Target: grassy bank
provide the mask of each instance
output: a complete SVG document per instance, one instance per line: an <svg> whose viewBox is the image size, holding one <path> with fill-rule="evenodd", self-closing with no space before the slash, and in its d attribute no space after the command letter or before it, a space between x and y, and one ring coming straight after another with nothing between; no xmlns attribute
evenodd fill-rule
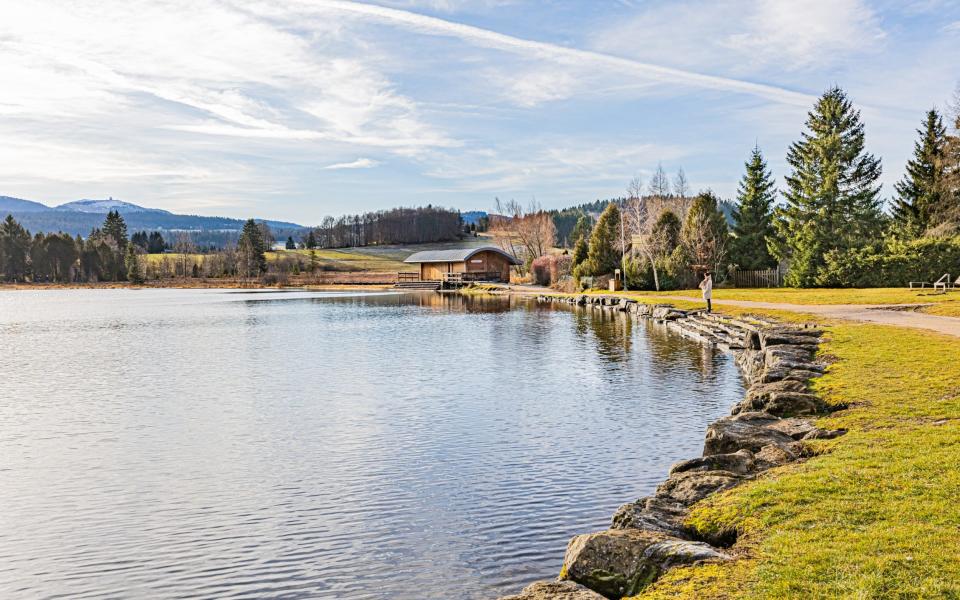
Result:
<svg viewBox="0 0 960 600"><path fill-rule="evenodd" d="M757 481L702 502L692 513L692 522L702 529L739 531L735 562L674 570L638 598L960 598L960 472L957 468L960 443L960 339L915 330L840 322L828 323L827 340L820 352L833 363L825 377L816 381L815 388L830 404L849 407L821 420L821 427L850 429L848 434L836 440L810 443L814 458L763 474ZM772 294L766 301L789 301ZM844 290L824 290L838 297Z"/></svg>
<svg viewBox="0 0 960 600"><path fill-rule="evenodd" d="M713 296L715 301L730 300L742 300L762 302L775 302L805 305L856 304L934 304L923 311L950 316L960 316L960 291L935 293L930 288L912 290L901 288L827 289L770 288L772 289L714 289ZM684 296L699 297L701 290L681 290L662 292L641 292L646 296Z"/></svg>

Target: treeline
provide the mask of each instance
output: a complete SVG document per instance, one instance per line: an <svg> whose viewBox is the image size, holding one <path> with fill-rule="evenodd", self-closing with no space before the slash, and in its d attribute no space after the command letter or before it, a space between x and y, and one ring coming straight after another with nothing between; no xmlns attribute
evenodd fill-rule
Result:
<svg viewBox="0 0 960 600"><path fill-rule="evenodd" d="M134 246L129 243L125 222L118 212L112 211L107 214L101 228L94 228L86 238L75 237L63 232L32 235L9 214L0 226L0 275L7 281L64 282L87 281L119 281L127 279L129 260L128 254L135 253Z"/></svg>
<svg viewBox="0 0 960 600"><path fill-rule="evenodd" d="M127 281L141 284L146 278L159 279L167 277L222 277L227 276L258 277L267 272L265 254L273 240L269 227L262 222L246 221L236 246L204 255L202 260L195 260L196 247L186 234L178 235L171 245L159 232L137 232L128 237L126 221L117 211L109 211L100 227L94 228L86 238L61 232L31 234L10 214L0 224L0 278L9 282L49 282L62 283ZM154 262L147 260L147 254L163 253L168 248L178 253Z"/></svg>
<svg viewBox="0 0 960 600"><path fill-rule="evenodd" d="M786 269L786 285L800 287L901 286L912 280L932 281L960 264L960 93L949 131L940 112L931 109L925 116L903 179L896 186L892 213L884 213L880 182L881 160L867 151L862 116L840 87L829 89L810 111L802 137L790 146L786 159L790 169L783 192L778 191L761 150L755 147L747 161L731 220L725 214L723 202L708 191L699 193L686 208L676 201L658 202L637 192L639 185L631 184L627 199L609 202L594 226L586 213L578 221L571 266L573 278L587 286L621 268L628 287L635 289L665 289L691 286L705 271L712 271L721 282L731 270Z"/></svg>
<svg viewBox="0 0 960 600"><path fill-rule="evenodd" d="M306 234L312 236L315 248L336 248L394 244L412 244L450 241L462 238L464 234L464 227L459 211L431 206L412 208L398 208L362 214L324 218L320 226L313 228Z"/></svg>

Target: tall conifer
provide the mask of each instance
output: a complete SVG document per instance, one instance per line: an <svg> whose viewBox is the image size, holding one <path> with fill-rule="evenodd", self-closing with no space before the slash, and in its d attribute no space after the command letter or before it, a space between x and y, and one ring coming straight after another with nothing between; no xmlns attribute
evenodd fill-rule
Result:
<svg viewBox="0 0 960 600"><path fill-rule="evenodd" d="M922 129L916 130L920 137L914 146L914 156L907 162L905 178L894 186L898 195L893 208L893 213L896 220L914 233L921 234L929 227L937 225L933 220L935 216L943 212L945 190L942 184L944 179L945 163L946 130L941 116L935 109L931 109L926 115Z"/></svg>
<svg viewBox="0 0 960 600"><path fill-rule="evenodd" d="M790 267L786 280L789 285L807 287L829 284L822 277L827 254L859 248L878 238L882 223L879 195L881 168L880 160L865 151L864 127L859 114L841 88L833 87L822 96L809 114L801 140L792 144L787 155L787 161L793 171L787 177L786 205L776 210L775 226L782 240L776 249L779 257L789 259Z"/></svg>
<svg viewBox="0 0 960 600"><path fill-rule="evenodd" d="M742 269L753 270L770 268L776 265L776 261L768 251L767 240L775 235L772 224L772 208L776 193L772 176L759 148L755 147L745 165L746 171L739 185L738 194L739 205L733 212L734 223L733 228L734 238L731 245L731 261Z"/></svg>

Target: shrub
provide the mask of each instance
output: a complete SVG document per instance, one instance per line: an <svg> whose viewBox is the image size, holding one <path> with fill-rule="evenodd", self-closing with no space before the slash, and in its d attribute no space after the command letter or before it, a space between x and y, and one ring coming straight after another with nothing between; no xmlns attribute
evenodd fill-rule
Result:
<svg viewBox="0 0 960 600"><path fill-rule="evenodd" d="M571 274L572 264L572 258L568 255L544 255L532 261L531 266L531 272L535 283L542 286L548 286L555 285L563 279Z"/></svg>
<svg viewBox="0 0 960 600"><path fill-rule="evenodd" d="M889 241L884 245L843 252L834 250L824 256L825 265L816 279L816 285L822 287L906 287L910 281L934 281L949 272L954 278L960 274L960 236L949 238L923 238L909 242Z"/></svg>

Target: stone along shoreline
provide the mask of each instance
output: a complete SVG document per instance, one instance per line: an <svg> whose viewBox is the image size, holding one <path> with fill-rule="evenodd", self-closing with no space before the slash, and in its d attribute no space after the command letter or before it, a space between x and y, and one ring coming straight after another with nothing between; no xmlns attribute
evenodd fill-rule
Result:
<svg viewBox="0 0 960 600"><path fill-rule="evenodd" d="M669 305L652 305L617 296L577 295L540 295L537 302L564 304L619 312L660 323L677 333L733 354L749 385L744 399L733 408L730 415L708 425L702 456L676 463L653 494L619 507L608 530L575 536L569 543L558 580L532 583L519 594L505 597L500 600L533 600L540 599L585 600L618 599L636 595L672 567L733 560L730 549L736 541L736 531L702 532L687 523L690 507L706 497L753 479L766 470L806 457L805 440L834 438L846 431L816 428L809 418L828 412L825 404L808 390L808 381L823 374L825 366L815 358L822 331L810 326L788 326L756 317L732 318L696 311L681 310Z"/></svg>

